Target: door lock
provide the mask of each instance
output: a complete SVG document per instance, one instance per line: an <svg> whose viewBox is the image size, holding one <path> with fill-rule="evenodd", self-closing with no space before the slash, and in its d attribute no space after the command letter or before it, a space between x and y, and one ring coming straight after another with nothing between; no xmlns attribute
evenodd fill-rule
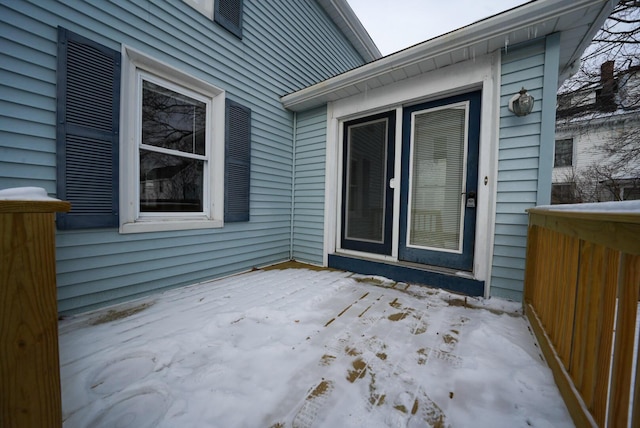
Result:
<svg viewBox="0 0 640 428"><path fill-rule="evenodd" d="M466 195L466 207L469 208L475 208L476 206L476 192L468 192Z"/></svg>

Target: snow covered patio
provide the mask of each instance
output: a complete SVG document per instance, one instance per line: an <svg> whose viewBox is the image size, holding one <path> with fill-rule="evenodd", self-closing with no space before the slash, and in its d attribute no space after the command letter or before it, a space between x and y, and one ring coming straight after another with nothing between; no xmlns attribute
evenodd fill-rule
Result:
<svg viewBox="0 0 640 428"><path fill-rule="evenodd" d="M64 427L402 427L406 426L459 427L561 427L574 425L518 304L494 299L486 300L469 298L429 288L338 271L291 268L259 270L172 291L60 321L60 354Z"/></svg>

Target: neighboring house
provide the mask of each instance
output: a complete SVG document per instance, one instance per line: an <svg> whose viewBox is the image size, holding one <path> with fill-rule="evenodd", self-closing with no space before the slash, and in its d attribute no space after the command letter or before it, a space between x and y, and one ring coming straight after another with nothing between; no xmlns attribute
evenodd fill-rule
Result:
<svg viewBox="0 0 640 428"><path fill-rule="evenodd" d="M2 48L2 139L0 145L0 187L40 186L50 194L72 202L72 213L57 217L57 269L59 310L75 312L290 259L439 286L472 294L522 298L528 207L550 203L556 90L614 6L605 0L538 0L382 58L345 0L291 1L185 1L2 3L0 9ZM532 113L517 118L507 107L523 86L536 98Z"/></svg>
<svg viewBox="0 0 640 428"><path fill-rule="evenodd" d="M608 61L601 65L601 78L597 84L582 90L559 95L558 102L552 194L552 203L574 203L640 199L640 166L625 162L621 165L614 165L616 155L611 155L606 152L605 145L610 147L623 139L627 139L637 146L640 140L637 135L637 131L640 127L640 66L635 65L614 73L614 61Z"/></svg>

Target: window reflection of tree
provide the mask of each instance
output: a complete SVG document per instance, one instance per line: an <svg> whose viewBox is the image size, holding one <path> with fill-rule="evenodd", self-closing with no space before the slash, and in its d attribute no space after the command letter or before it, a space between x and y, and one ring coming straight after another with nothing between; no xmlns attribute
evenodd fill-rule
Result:
<svg viewBox="0 0 640 428"><path fill-rule="evenodd" d="M144 80L143 85L142 116L142 144L149 146L149 150L140 149L140 211L145 212L153 211L174 212L198 212L203 210L203 161L178 155L155 152L151 147L158 147L191 154L205 155L206 104Z"/></svg>

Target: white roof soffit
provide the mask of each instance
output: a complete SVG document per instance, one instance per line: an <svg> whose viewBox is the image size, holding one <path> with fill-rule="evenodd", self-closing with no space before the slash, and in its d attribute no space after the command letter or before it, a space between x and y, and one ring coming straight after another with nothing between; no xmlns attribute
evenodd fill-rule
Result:
<svg viewBox="0 0 640 428"><path fill-rule="evenodd" d="M333 21L344 34L366 62L370 62L382 57L381 53L360 21L346 0L318 0L318 2Z"/></svg>
<svg viewBox="0 0 640 428"><path fill-rule="evenodd" d="M285 108L295 111L301 111L322 105L327 102L343 98L393 83L502 49L508 49L520 43L543 37L561 31L560 48L560 73L564 75L581 55L616 4L617 0L535 0L525 4L405 49L282 97L281 100Z"/></svg>

